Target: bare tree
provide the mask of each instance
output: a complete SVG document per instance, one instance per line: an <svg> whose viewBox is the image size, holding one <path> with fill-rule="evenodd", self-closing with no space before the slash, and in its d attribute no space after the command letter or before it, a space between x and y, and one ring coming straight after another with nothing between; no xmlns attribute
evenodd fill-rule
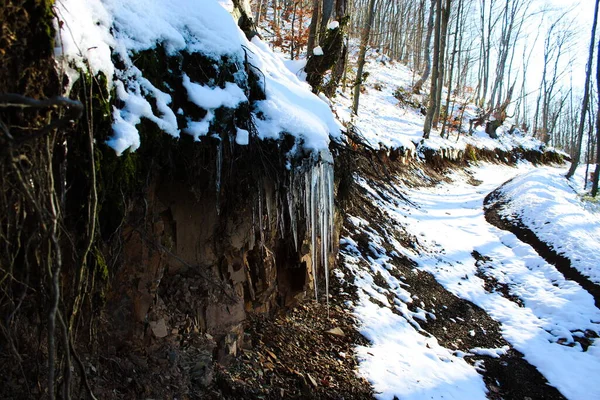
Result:
<svg viewBox="0 0 600 400"><path fill-rule="evenodd" d="M585 123L585 116L588 109L591 73L593 61L595 39L597 23L598 11L600 0L596 0L595 3L594 17L592 27L590 43L588 60L586 68L586 75L584 91L584 96L582 102L582 104L579 127L577 137L577 144L576 144L571 166L566 176L567 179L571 178L575 173L578 166L580 157Z"/></svg>
<svg viewBox="0 0 600 400"><path fill-rule="evenodd" d="M354 114L358 113L360 91L362 83L365 60L371 29L375 15L375 0L369 0L368 16L365 23L361 37L357 68L357 72L354 87L353 107L352 108Z"/></svg>
<svg viewBox="0 0 600 400"><path fill-rule="evenodd" d="M442 92L444 84L444 79L446 71L445 61L447 57L446 57L449 22L451 11L450 7L452 0L446 0L444 7L442 9L442 16L440 32L441 33L438 66L438 82L436 86L435 98L435 109L432 123L434 128L438 128L439 119L442 107Z"/></svg>
<svg viewBox="0 0 600 400"><path fill-rule="evenodd" d="M436 107L436 97L438 80L439 70L439 61L441 38L441 34L442 0L436 0L436 14L434 31L434 49L432 71L431 85L427 112L424 125L424 132L423 136L425 139L429 138L432 127L433 119Z"/></svg>
<svg viewBox="0 0 600 400"><path fill-rule="evenodd" d="M450 102L452 90L452 82L454 71L455 63L455 59L457 51L457 44L459 36L459 27L461 19L461 15L463 0L459 0L458 3L455 28L452 54L452 58L450 62L450 67L448 83L446 102L447 112L447 118L444 118L441 133L442 138L445 132L446 126L452 112L452 108L450 106Z"/></svg>
<svg viewBox="0 0 600 400"><path fill-rule="evenodd" d="M427 32L425 40L424 49L424 54L425 68L421 77L415 84L413 88L413 93L419 94L425 81L428 79L431 71L431 58L430 51L431 39L433 31L434 14L436 2L436 0L431 0L428 20L427 25Z"/></svg>
<svg viewBox="0 0 600 400"><path fill-rule="evenodd" d="M317 32L320 9L320 4L321 4L320 0L313 0L313 7L311 19L311 22L309 26L309 35L307 45L307 58L311 55L317 41Z"/></svg>
<svg viewBox="0 0 600 400"><path fill-rule="evenodd" d="M598 101L596 109L596 119L595 123L596 133L596 166L593 178L592 188L591 195L596 198L599 186L600 170L600 104L600 40L598 46L596 68L597 97ZM596 10L598 7L598 0L596 2ZM595 14L595 18L597 18L597 14Z"/></svg>

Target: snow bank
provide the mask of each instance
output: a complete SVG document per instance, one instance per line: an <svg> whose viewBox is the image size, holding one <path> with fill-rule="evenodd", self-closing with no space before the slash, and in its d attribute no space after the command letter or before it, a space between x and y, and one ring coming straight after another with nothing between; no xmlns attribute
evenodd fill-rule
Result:
<svg viewBox="0 0 600 400"><path fill-rule="evenodd" d="M587 209L581 197L572 187L572 183L565 179L566 170L559 170L547 168L542 168L517 177L502 187L501 191L508 202L501 212L505 216L509 218L516 216L544 242L549 244L557 252L570 259L571 265L594 282L600 285L600 215ZM578 170L583 172L584 167Z"/></svg>
<svg viewBox="0 0 600 400"><path fill-rule="evenodd" d="M285 67L282 61L257 38L249 42L224 7L231 7L231 2L210 0L88 0L58 0L56 5L60 22L57 57L95 74L103 72L124 106L113 109L113 136L107 143L119 154L127 150L135 151L141 144L137 127L143 117L153 121L160 129L177 138L182 130L197 139L210 133L215 109L222 107L233 108L249 100L242 89L247 83L246 65L250 65L262 79L266 99L255 104L253 112L260 139L278 139L282 133L294 135L303 148L310 150L327 149L330 137L340 138L340 127L328 106L310 92L309 88ZM199 53L214 61L215 69L224 57L238 65L235 81L220 87L215 83L202 84L192 81L185 73L180 77L190 100L208 112L201 121L187 119L187 126L179 126L171 106L173 89L163 91L154 86L133 63L136 55L142 51L155 49L161 45L169 57L184 53ZM119 59L118 65L113 64L114 59ZM150 104L156 104L156 111Z"/></svg>

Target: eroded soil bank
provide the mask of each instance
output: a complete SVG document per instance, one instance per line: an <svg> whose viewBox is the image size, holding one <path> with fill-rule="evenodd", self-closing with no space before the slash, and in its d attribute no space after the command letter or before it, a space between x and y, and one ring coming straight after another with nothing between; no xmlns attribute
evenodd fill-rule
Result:
<svg viewBox="0 0 600 400"><path fill-rule="evenodd" d="M532 246L539 255L545 259L548 263L553 265L568 279L576 282L580 285L593 296L596 307L600 307L600 287L591 281L574 268L571 267L571 261L563 255L557 252L550 246L538 238L535 233L526 227L518 218L514 217L510 220L502 216L500 212L506 204L506 200L503 199L501 193L498 189L487 196L484 202L486 220L491 224L501 229L509 231L516 235L519 240Z"/></svg>

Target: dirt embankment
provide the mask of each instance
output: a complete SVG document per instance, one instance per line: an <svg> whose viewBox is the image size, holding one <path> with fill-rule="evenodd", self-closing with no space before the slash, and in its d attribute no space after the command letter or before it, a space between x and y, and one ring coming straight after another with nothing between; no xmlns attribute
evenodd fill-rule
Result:
<svg viewBox="0 0 600 400"><path fill-rule="evenodd" d="M535 251L549 263L553 265L568 279L576 282L580 285L593 296L596 307L600 307L600 286L594 283L571 266L571 261L562 254L558 253L549 245L538 238L537 235L523 224L518 217L514 217L510 220L502 216L500 212L506 204L499 189L487 195L484 202L485 216L487 222L501 229L509 231L515 235L521 241L528 244L533 247Z"/></svg>

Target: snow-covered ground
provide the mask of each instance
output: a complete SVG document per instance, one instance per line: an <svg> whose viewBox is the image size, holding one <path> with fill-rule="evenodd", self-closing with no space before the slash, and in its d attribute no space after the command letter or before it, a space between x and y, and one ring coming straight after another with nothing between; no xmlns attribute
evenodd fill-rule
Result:
<svg viewBox="0 0 600 400"><path fill-rule="evenodd" d="M519 176L504 186L501 191L510 200L501 212L508 218L516 216L543 241L570 260L572 266L595 283L600 285L600 214L582 197L585 166L579 166L577 175L573 180L567 181L564 177L566 170L557 170L541 169Z"/></svg>
<svg viewBox="0 0 600 400"><path fill-rule="evenodd" d="M514 167L486 164L470 167L468 177L463 172L450 175L451 181L417 189L397 187L416 207L399 198L395 190L385 190L360 177L356 179L374 207L381 211L388 223L382 227L357 215L350 215L346 222L347 234L341 240L342 269L337 272L340 279L353 282L357 289L357 300L350 304L359 320L361 332L371 341L371 346L357 348L360 361L360 372L369 379L381 399L469 399L486 398L488 393L478 364L464 361L474 354L496 357L506 353L507 347L458 351L443 347L436 338L423 330L422 325L437 318L438 310L421 302L396 269L396 257L407 258L416 264L414 273L429 272L447 291L478 306L499 324L502 337L568 399L600 398L600 388L596 380L600 373L600 342L592 336L600 334L600 310L595 306L593 297L578 284L565 278L560 272L514 235L490 225L484 217L483 199L508 180L514 178L504 189L510 212L516 214L537 234L571 259L575 267L597 282L600 276L600 219L571 187L577 184L564 179L565 168L544 167L536 168L526 162ZM543 145L529 136L508 134L506 126L501 129L499 140L492 139L479 127L472 136L444 139L436 131L428 141L421 142L423 117L418 110L400 104L393 94L399 85L408 89L414 77L409 69L381 59L372 59L365 68L370 73L366 90L361 96L358 116L351 117L349 96L341 94L335 101L336 114L343 120L352 121L372 145L413 149L417 155L420 147L461 151L469 144L480 148L509 150L513 148L538 149ZM415 240L410 244L398 237L398 227ZM495 282L508 290L490 290L485 280ZM368 237L368 249L356 242ZM468 107L465 118L473 117L474 108Z"/></svg>
<svg viewBox="0 0 600 400"><path fill-rule="evenodd" d="M567 280L528 245L522 243L512 234L493 227L485 221L482 207L484 196L515 172L495 165L476 169L476 177L484 182L476 188L464 181L457 181L430 189L424 189L410 196L422 209L399 214L397 218L405 220L409 231L425 237L423 249L412 256L421 268L432 273L440 283L457 295L480 306L501 323L504 337L557 388L570 399L599 398L600 390L594 378L600 373L600 343L594 344L585 352L573 337L588 329L600 334L600 311L595 306L592 296L575 283ZM475 276L477 270L476 261L471 254L474 250L492 259L484 265L484 273L509 286L512 295L518 296L525 304L521 307L497 293L486 293L483 280ZM438 248L445 249L445 254L439 254Z"/></svg>
<svg viewBox="0 0 600 400"><path fill-rule="evenodd" d="M404 148L416 155L418 149L425 148L455 152L463 150L469 144L481 148L492 150L498 149L507 151L515 147L534 150L541 148L541 143L528 135L523 135L517 130L515 134L509 134L509 122L497 130L500 139L491 139L482 126L474 129L473 135L461 134L457 141L456 130L451 131L450 140L440 138L439 131L433 131L429 139L422 141L424 117L419 110L403 104L394 96L396 90L401 87L409 95L414 81L418 79L409 68L397 62L391 61L384 56L372 55L364 67L369 74L364 86L366 90L360 96L358 116L353 118L351 112L352 99L350 89L343 93L339 92L334 101L336 114L344 122L352 121L374 148L383 145L388 148ZM473 105L467 104L463 116L463 131L469 131L469 119L475 118L477 111ZM455 116L461 116L458 107L463 100L458 99L455 105ZM413 96L417 101L423 102L423 95Z"/></svg>
<svg viewBox="0 0 600 400"><path fill-rule="evenodd" d="M403 247L395 238L384 238L368 228L368 222L351 217L350 225L367 233L375 253L382 256L368 258L369 270L379 272L396 289L394 305L389 303L383 290L374 285L371 272L361 270L357 248L350 237L343 240L346 267L356 278L360 299L354 310L362 324L362 332L373 342L371 347L358 349L362 359L361 370L375 386L381 399L428 398L485 398L485 388L475 368L464 362L460 355L438 346L436 338L427 338L419 334L418 319L435 318L436 310L408 311L407 305L413 302L408 288L390 274L389 254L380 243L395 243L394 251L417 262L418 269L429 272L450 292L479 306L501 325L502 336L569 399L600 398L600 387L595 383L600 370L600 344L596 341L585 351L575 339L587 330L600 333L600 311L595 306L592 296L575 283L566 279L529 246L519 241L513 234L499 229L487 223L484 216L483 203L484 197L510 177L532 171L532 166L524 164L516 168L485 165L473 169L474 177L483 183L475 187L461 175L454 176L453 182L413 191L407 195L419 208L407 205L390 192L383 197L363 180L358 181L369 192L373 202L390 218L390 224L399 224L418 239L418 248ZM511 295L520 298L522 306L497 292L486 291L482 273L507 286ZM473 254L474 250L489 259L483 264L477 262ZM545 174L562 173L562 169L543 168ZM391 308L397 308L402 315L392 313Z"/></svg>

